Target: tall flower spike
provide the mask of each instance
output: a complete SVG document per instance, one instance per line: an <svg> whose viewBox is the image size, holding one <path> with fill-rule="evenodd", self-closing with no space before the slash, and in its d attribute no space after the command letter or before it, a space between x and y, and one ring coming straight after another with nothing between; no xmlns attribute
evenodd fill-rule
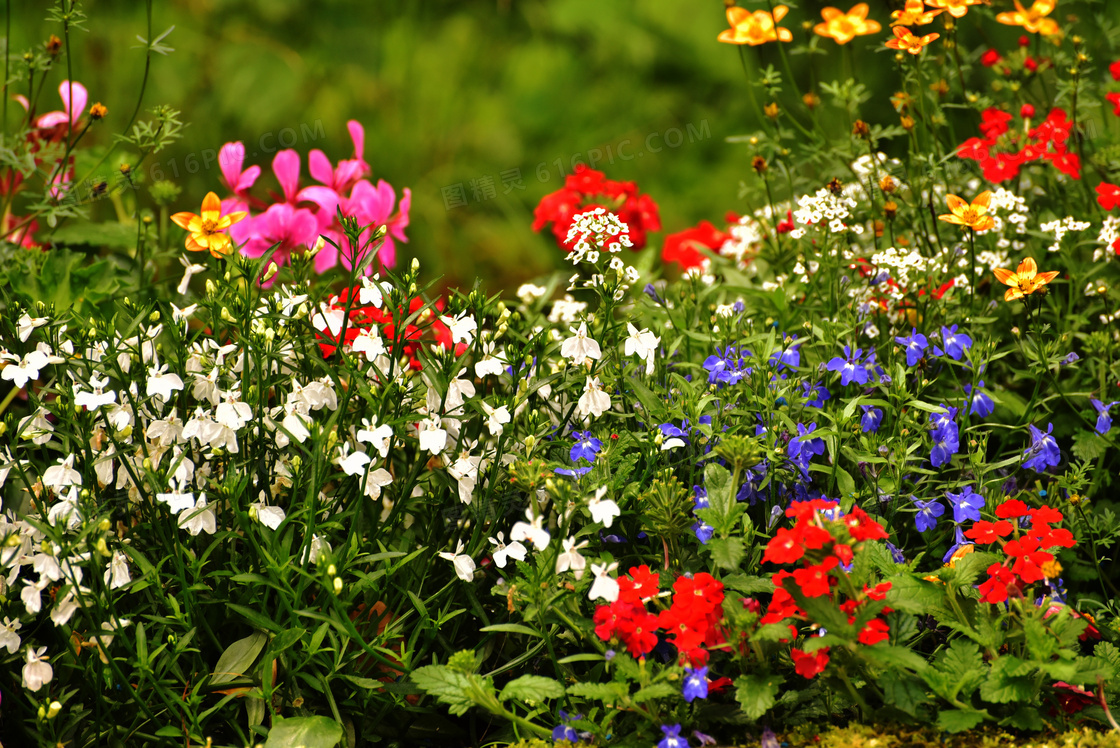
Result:
<svg viewBox="0 0 1120 748"><path fill-rule="evenodd" d="M727 8L727 19L731 28L720 33L718 40L722 42L741 45L746 44L756 46L773 41L791 42L793 37L790 30L776 26L788 12L788 6L778 5L773 8L773 15L768 11L759 10L752 13L743 8L736 6Z"/></svg>
<svg viewBox="0 0 1120 748"><path fill-rule="evenodd" d="M991 191L984 191L973 200L971 205L958 196L951 194L947 195L946 200L951 213L940 215L939 220L958 225L962 225L977 231L984 231L992 229L995 225L994 217L987 215L992 196Z"/></svg>
<svg viewBox="0 0 1120 748"><path fill-rule="evenodd" d="M1029 295L1037 291L1054 279L1060 271L1050 271L1043 273L1038 273L1037 264L1033 258L1027 257L1019 265L1016 271L1000 268L995 269L993 273L1000 282L1011 287L1005 293L1005 301L1012 301Z"/></svg>

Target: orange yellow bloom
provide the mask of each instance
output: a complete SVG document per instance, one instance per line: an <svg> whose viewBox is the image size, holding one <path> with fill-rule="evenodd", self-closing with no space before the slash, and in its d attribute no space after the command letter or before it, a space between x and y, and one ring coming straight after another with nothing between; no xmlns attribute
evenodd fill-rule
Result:
<svg viewBox="0 0 1120 748"><path fill-rule="evenodd" d="M925 25L931 23L936 16L944 11L938 10L926 11L924 0L907 0L903 10L891 12L892 26L902 26Z"/></svg>
<svg viewBox="0 0 1120 748"><path fill-rule="evenodd" d="M919 55L922 49L933 41L939 38L940 35L936 33L927 34L920 37L915 35L907 28L903 26L894 26L893 31L896 38L886 42L887 47L902 51L906 51L913 55Z"/></svg>
<svg viewBox="0 0 1120 748"><path fill-rule="evenodd" d="M940 215L939 220L949 223L968 227L976 231L984 231L993 228L995 224L994 217L987 215L992 195L991 191L984 191L974 199L971 205L957 195L949 194L946 199L948 207L952 213Z"/></svg>
<svg viewBox="0 0 1120 748"><path fill-rule="evenodd" d="M881 29L881 25L876 21L867 19L869 8L868 3L859 3L846 13L834 7L825 7L821 12L824 22L817 24L814 28L814 32L821 36L834 39L838 44L846 44L857 36L878 33Z"/></svg>
<svg viewBox="0 0 1120 748"><path fill-rule="evenodd" d="M986 0L926 0L926 5L948 11L950 15L956 18L960 18L967 14L969 6L973 6L981 4Z"/></svg>
<svg viewBox="0 0 1120 748"><path fill-rule="evenodd" d="M720 33L718 40L726 43L755 46L774 41L791 42L793 37L791 31L776 25L788 12L788 6L778 5L773 8L773 16L770 12L759 10L752 13L743 8L736 6L728 7L726 13L731 28Z"/></svg>
<svg viewBox="0 0 1120 748"><path fill-rule="evenodd" d="M1058 275L1060 271L1051 271L1044 273L1038 273L1037 264L1033 258L1027 257L1020 264L1015 272L1007 269L997 268L992 272L1000 282L1011 287L1006 292L1004 297L1005 301L1012 301L1034 293L1050 282Z"/></svg>
<svg viewBox="0 0 1120 748"><path fill-rule="evenodd" d="M1045 17L1056 8L1057 0L1035 0L1030 9L1025 10L1019 0L1015 0L1016 12L1005 12L997 15L996 20L1003 24L1020 26L1030 33L1040 33L1044 35L1052 35L1060 33L1060 27L1056 21Z"/></svg>
<svg viewBox="0 0 1120 748"><path fill-rule="evenodd" d="M171 220L189 233L185 243L186 249L190 251L209 251L213 256L218 257L228 254L231 248L231 239L223 231L248 216L247 212L236 212L221 216L221 203L215 192L209 192L204 198L201 208L201 216L188 212L180 212L170 216Z"/></svg>

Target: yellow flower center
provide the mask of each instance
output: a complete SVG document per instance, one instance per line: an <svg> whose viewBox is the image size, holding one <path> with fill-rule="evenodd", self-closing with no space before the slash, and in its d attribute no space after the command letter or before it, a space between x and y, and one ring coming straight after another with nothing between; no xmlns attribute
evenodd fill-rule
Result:
<svg viewBox="0 0 1120 748"><path fill-rule="evenodd" d="M209 219L203 219L201 229L201 233L207 235L211 235L217 232L215 220Z"/></svg>

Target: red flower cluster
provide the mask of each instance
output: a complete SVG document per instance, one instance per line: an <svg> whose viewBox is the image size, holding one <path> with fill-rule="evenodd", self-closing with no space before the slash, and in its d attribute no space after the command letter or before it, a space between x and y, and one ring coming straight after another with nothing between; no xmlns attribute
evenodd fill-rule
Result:
<svg viewBox="0 0 1120 748"><path fill-rule="evenodd" d="M680 658L697 668L708 661L709 653L706 648L723 643L724 639L719 627L723 619L722 606L724 595L722 583L705 572L691 577L681 576L673 585L674 595L671 606L657 614L648 612L646 602L658 594L659 575L644 565L629 569L629 577L619 577L619 596L612 604L599 606L594 615L595 633L605 642L617 637L633 657L645 656L658 642L657 630L664 629L678 650Z"/></svg>
<svg viewBox="0 0 1120 748"><path fill-rule="evenodd" d="M977 161L980 165L985 179L997 183L1017 177L1023 164L1046 159L1058 170L1074 179L1080 179L1081 162L1079 156L1067 149L1072 125L1063 109L1055 107L1038 126L1026 130L1025 139L1022 131L1012 131L1010 125L1014 115L994 108L983 111L980 128L983 138L974 137L967 140L956 150L959 157ZM1029 124L1029 117L1033 110L1022 111L1025 129Z"/></svg>
<svg viewBox="0 0 1120 748"><path fill-rule="evenodd" d="M732 238L729 234L721 231L708 221L701 221L698 226L665 236L662 252L662 259L664 263L676 262L680 264L682 272L701 266L707 257L702 250L706 249L718 253L723 244Z"/></svg>
<svg viewBox="0 0 1120 748"><path fill-rule="evenodd" d="M837 502L821 499L793 503L786 511L786 516L796 519L792 529L780 528L768 544L762 560L780 564L802 562L802 567L791 572L782 569L771 577L775 588L767 613L759 620L761 625L784 622L791 618L808 620L808 615L797 604L791 590L796 589L806 597L832 597L836 603L840 601L835 588L839 580L834 569L851 563L854 556L853 546L868 540L885 539L889 537L885 528L858 507L845 515L828 521L822 512L836 512ZM811 654L792 648L791 654L797 672L808 679L823 671L829 661L828 648L824 647ZM857 610L869 600L882 601L891 585L888 581L873 588L865 587L858 598L850 598L839 603L840 610L847 615L850 624L855 622ZM875 618L865 624L858 635L859 642L869 646L889 638L889 628L884 619ZM796 626L789 625L791 638L797 635ZM883 608L883 615L891 611Z"/></svg>
<svg viewBox="0 0 1120 748"><path fill-rule="evenodd" d="M1071 548L1076 544L1072 534L1068 529L1051 527L1063 519L1061 512L1046 505L1033 510L1020 500L1009 500L996 507L997 522L977 521L964 535L982 546L1000 542L1008 559L1004 562L991 565L987 570L989 579L979 586L983 602L1002 603L1007 601L1010 589L1021 595L1024 587L1054 575L1043 568L1055 561L1055 556L1047 550L1059 547ZM1029 517L1029 528L1023 535L1019 534L1022 517ZM1004 538L1015 533L1015 538L1004 542Z"/></svg>
<svg viewBox="0 0 1120 748"><path fill-rule="evenodd" d="M575 215L600 207L616 214L628 227L633 250L639 250L647 245L647 232L661 230L658 205L646 194L639 195L636 183L608 180L603 173L580 164L576 167L575 172L567 177L563 188L542 198L534 212L533 231L539 231L551 222L553 233L559 245L567 251L574 249L567 241L567 235Z"/></svg>
<svg viewBox="0 0 1120 748"><path fill-rule="evenodd" d="M1120 186L1115 185L1105 182L1100 182L1096 189L1098 194L1097 201L1105 211L1110 211L1120 204Z"/></svg>
<svg viewBox="0 0 1120 748"><path fill-rule="evenodd" d="M398 335L398 320L402 320L424 307L425 301L418 296L410 301L408 312L398 309L396 314L383 303L380 307L360 302L362 287L356 286L331 297L319 312L311 317L318 339L320 348L322 355L329 358L335 351L340 339L344 335L343 346L352 346L361 335L374 331L380 336L389 355L398 355L412 370L417 371L422 367L418 355L424 344L435 344L451 350L453 344L449 328L437 317L443 306L443 300L437 301L434 307L404 327L399 351L394 351L393 347ZM358 294L349 313L349 319L343 332L341 322L345 317L351 293Z"/></svg>

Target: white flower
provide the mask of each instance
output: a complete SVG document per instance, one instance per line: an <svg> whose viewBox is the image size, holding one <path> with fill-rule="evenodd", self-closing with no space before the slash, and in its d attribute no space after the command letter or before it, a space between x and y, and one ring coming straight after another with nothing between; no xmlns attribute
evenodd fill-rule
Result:
<svg viewBox="0 0 1120 748"><path fill-rule="evenodd" d="M22 669L23 686L33 692L37 692L42 686L50 682L53 677L53 669L46 661L46 647L41 647L37 649L29 648L26 655L26 663Z"/></svg>
<svg viewBox="0 0 1120 748"><path fill-rule="evenodd" d="M588 358L596 360L601 359L601 351L598 343L593 339L588 337L587 325L585 321L577 328L568 328L575 334L563 342L561 348L561 355L566 358L571 359L574 364L580 365Z"/></svg>
<svg viewBox="0 0 1120 748"><path fill-rule="evenodd" d="M628 322L627 326L629 335L624 342L624 352L626 356L635 355L642 359L650 358L655 351L660 342L660 337L654 335L649 330L644 328L640 331Z"/></svg>
<svg viewBox="0 0 1120 748"><path fill-rule="evenodd" d="M53 527L63 523L71 530L78 529L83 518L77 503L79 495L77 486L72 486L69 491L48 510L48 521Z"/></svg>
<svg viewBox="0 0 1120 748"><path fill-rule="evenodd" d="M66 625L70 620L79 607L74 591L70 590L65 596L59 598L50 615L52 621L57 628Z"/></svg>
<svg viewBox="0 0 1120 748"><path fill-rule="evenodd" d="M314 327L321 333L329 329L329 337L337 340L341 332L345 318L345 309L330 307L326 304L321 302L319 311L312 316L311 321Z"/></svg>
<svg viewBox="0 0 1120 748"><path fill-rule="evenodd" d="M465 310L455 317L451 317L447 315L442 315L439 319L449 328L453 343L458 343L462 342L470 345L473 341L474 337L474 333L477 329L477 324L473 316L469 316Z"/></svg>
<svg viewBox="0 0 1120 748"><path fill-rule="evenodd" d="M185 295L188 289L192 276L197 273L204 271L207 266L199 264L193 264L190 260L187 255L183 255L180 259L181 264L185 267L185 272L181 281L176 290L179 295Z"/></svg>
<svg viewBox="0 0 1120 748"><path fill-rule="evenodd" d="M18 336L21 342L26 342L33 330L38 327L47 324L48 318L32 318L25 311L20 317L17 323L18 332Z"/></svg>
<svg viewBox="0 0 1120 748"><path fill-rule="evenodd" d="M313 534L310 545L301 561L304 564L309 563L313 564L317 563L321 555L331 552L331 546L317 534Z"/></svg>
<svg viewBox="0 0 1120 748"><path fill-rule="evenodd" d="M382 458L386 457L390 447L393 431L389 425L385 424L378 426L375 417L372 422L366 418L362 420L364 428L357 431L356 437L359 442L370 444L378 451Z"/></svg>
<svg viewBox="0 0 1120 748"><path fill-rule="evenodd" d="M555 572L559 574L568 570L573 571L576 579L581 579L587 564L586 560L578 551L587 546L589 541L585 540L577 543L573 536L563 541L563 551L557 558Z"/></svg>
<svg viewBox="0 0 1120 748"><path fill-rule="evenodd" d="M21 359L12 354L4 356L15 363L10 363L0 371L0 379L11 381L19 389L24 388L28 381L38 380L41 370L50 362L48 356L42 351L37 349L29 352Z"/></svg>
<svg viewBox="0 0 1120 748"><path fill-rule="evenodd" d="M164 402L171 400L171 392L184 389L184 384L181 378L175 373L167 373L168 365L164 364L162 367L154 366L148 368L148 379L146 385L146 393L149 397L154 395Z"/></svg>
<svg viewBox="0 0 1120 748"><path fill-rule="evenodd" d="M528 522L518 521L512 528L510 537L512 541L521 541L528 540L533 544L537 551L542 551L548 546L550 539L549 533L543 529L543 516L535 516L531 507L525 510Z"/></svg>
<svg viewBox="0 0 1120 748"><path fill-rule="evenodd" d="M262 490L260 495L261 501L250 504L249 509L250 518L254 518L269 529L276 530L286 517L286 514L282 508L270 506L265 501L266 493Z"/></svg>
<svg viewBox="0 0 1120 748"><path fill-rule="evenodd" d="M181 484L176 481L169 481L170 491L166 493L162 493L156 494L157 500L168 505L170 511L173 515L177 515L181 512L195 506L193 492L182 492L181 488Z"/></svg>
<svg viewBox="0 0 1120 748"><path fill-rule="evenodd" d="M311 421L305 417L294 412L288 412L281 423L283 427L297 442L302 443L310 436L310 431L306 425Z"/></svg>
<svg viewBox="0 0 1120 748"><path fill-rule="evenodd" d="M589 600L604 599L609 603L615 602L619 594L619 586L617 580L610 576L611 572L615 571L619 565L616 561L605 565L592 564L591 568L595 578L589 593Z"/></svg>
<svg viewBox="0 0 1120 748"><path fill-rule="evenodd" d="M527 549L523 544L517 541L512 541L507 545L504 541L504 533L499 531L497 534L497 539L490 537L489 542L496 546L492 554L495 563L499 568L503 568L507 565L508 558L512 557L517 560L524 561L527 554Z"/></svg>
<svg viewBox="0 0 1120 748"><path fill-rule="evenodd" d="M371 459L365 452L356 451L347 455L348 445L343 445L339 456L335 461L349 477L364 474L366 466L370 463Z"/></svg>
<svg viewBox="0 0 1120 748"><path fill-rule="evenodd" d="M21 644L21 637L15 632L22 627L22 623L18 619L13 621L6 616L2 624L0 624L0 648L7 648L9 654L14 654L18 649Z"/></svg>
<svg viewBox="0 0 1120 748"><path fill-rule="evenodd" d="M223 401L216 408L214 414L214 420L218 423L233 431L241 430L248 421L253 419L252 407L247 403L238 401L239 393L232 390L222 393Z"/></svg>
<svg viewBox="0 0 1120 748"><path fill-rule="evenodd" d="M213 535L216 531L216 518L214 512L208 508L204 493L200 495L195 504L179 516L178 525L181 529L186 529L192 536L196 536L203 531Z"/></svg>
<svg viewBox="0 0 1120 748"><path fill-rule="evenodd" d="M359 291L358 300L361 305L371 305L376 308L381 308L383 301L383 297L388 289L380 282L378 274L373 279L363 276L360 280L363 288Z"/></svg>
<svg viewBox="0 0 1120 748"><path fill-rule="evenodd" d="M441 558L448 560L452 562L456 573L463 581L472 582L476 565L472 558L468 555L461 553L464 549L464 542L460 540L454 553L442 552L438 554Z"/></svg>
<svg viewBox="0 0 1120 748"><path fill-rule="evenodd" d="M94 410L102 406L116 402L116 394L113 390L103 391L109 382L108 378L100 378L93 376L90 380L91 391L84 391L76 382L73 388L74 394L74 405L81 407L85 407L90 410Z"/></svg>
<svg viewBox="0 0 1120 748"><path fill-rule="evenodd" d="M71 485L82 486L82 475L72 467L75 456L72 452L57 464L46 469L42 475L42 484L57 491Z"/></svg>
<svg viewBox="0 0 1120 748"><path fill-rule="evenodd" d="M516 292L517 297L527 306L532 305L532 303L543 296L547 292L547 288L529 283L525 283L518 288Z"/></svg>
<svg viewBox="0 0 1120 748"><path fill-rule="evenodd" d="M486 425L489 431L492 436L498 436L502 434L504 425L510 423L511 419L507 406L503 405L495 409L484 401L480 405L488 418Z"/></svg>
<svg viewBox="0 0 1120 748"><path fill-rule="evenodd" d="M607 490L607 486L601 486L596 492L595 496L589 500L588 505L593 521L601 523L607 528L611 527L614 517L620 516L621 513L619 507L612 499L602 499Z"/></svg>
<svg viewBox="0 0 1120 748"><path fill-rule="evenodd" d="M370 327L361 329L351 345L351 350L355 353L364 354L367 361L371 362L380 356L387 355L387 350L379 333L375 328Z"/></svg>
<svg viewBox="0 0 1120 748"><path fill-rule="evenodd" d="M189 319L198 308L198 304L191 304L183 308L177 307L174 303L170 303L172 311L172 318L174 322L182 324L184 332L187 332Z"/></svg>
<svg viewBox="0 0 1120 748"><path fill-rule="evenodd" d="M126 557L119 550L115 550L112 555L108 567L105 572L104 579L105 584L109 585L111 589L117 589L126 585L131 582L131 578Z"/></svg>
<svg viewBox="0 0 1120 748"><path fill-rule="evenodd" d="M441 453L446 448L447 431L442 428L439 416L433 415L420 422L418 435L421 450L425 450L434 455Z"/></svg>
<svg viewBox="0 0 1120 748"><path fill-rule="evenodd" d="M25 586L21 591L20 597L27 612L33 615L38 614L42 608L42 601L41 592L51 583L49 577L41 576L39 582L24 581Z"/></svg>
<svg viewBox="0 0 1120 748"><path fill-rule="evenodd" d="M588 377L585 386L584 392L577 404L580 415L586 418L589 414L599 418L611 406L610 397L603 391L598 377Z"/></svg>
<svg viewBox="0 0 1120 748"><path fill-rule="evenodd" d="M365 493L367 497L373 500L377 500L381 495L382 488L392 483L393 477L385 468L381 468L372 471L366 476Z"/></svg>
<svg viewBox="0 0 1120 748"><path fill-rule="evenodd" d="M475 373L479 378L489 375L501 375L505 370L507 363L503 355L499 353L495 355L496 343L489 341L481 345L483 356L475 365Z"/></svg>

